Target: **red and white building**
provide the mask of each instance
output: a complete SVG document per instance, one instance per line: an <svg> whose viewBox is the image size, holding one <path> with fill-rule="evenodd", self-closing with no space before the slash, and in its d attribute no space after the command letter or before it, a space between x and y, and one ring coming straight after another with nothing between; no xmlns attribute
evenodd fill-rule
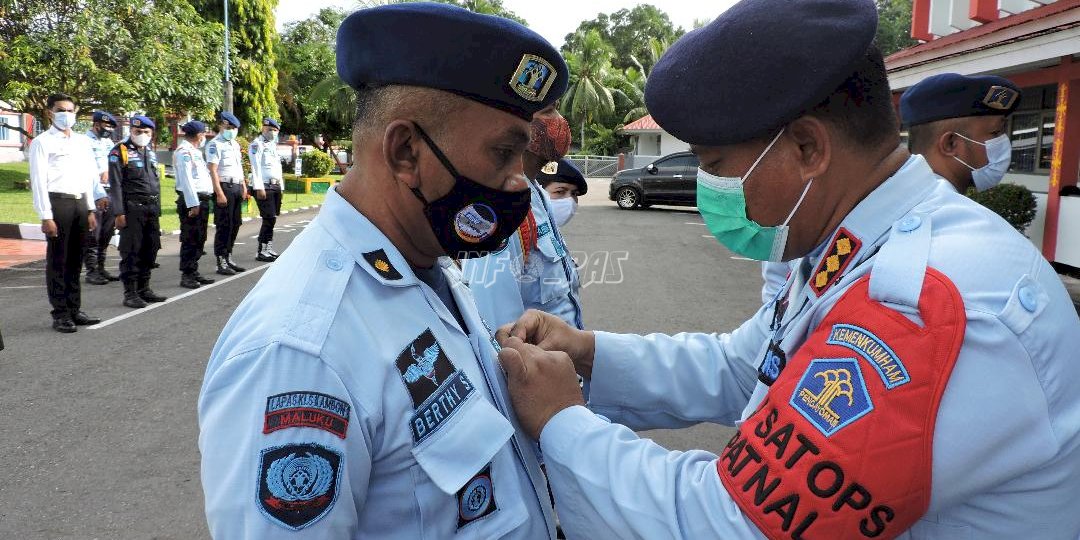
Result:
<svg viewBox="0 0 1080 540"><path fill-rule="evenodd" d="M905 89L932 75L953 72L967 75L992 74L1008 78L1022 88L1023 94L1017 111L1010 118L1008 127L1013 147L1012 165L1005 181L1025 185L1034 192L1038 203L1038 214L1026 233L1050 261L1080 267L1080 196L1061 196L1062 187L1076 186L1080 175L1080 0L913 0L912 37L924 42L896 53L885 60L896 102Z"/></svg>

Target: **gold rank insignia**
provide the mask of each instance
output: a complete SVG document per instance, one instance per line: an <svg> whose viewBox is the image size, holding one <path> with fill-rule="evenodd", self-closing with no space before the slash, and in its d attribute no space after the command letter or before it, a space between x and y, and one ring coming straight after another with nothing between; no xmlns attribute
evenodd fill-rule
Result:
<svg viewBox="0 0 1080 540"><path fill-rule="evenodd" d="M557 76L553 65L541 57L525 53L509 82L512 89L520 96L528 101L537 102L543 101Z"/></svg>
<svg viewBox="0 0 1080 540"><path fill-rule="evenodd" d="M542 173L552 175L557 173L558 167L558 162L553 161L546 164L541 170Z"/></svg>
<svg viewBox="0 0 1080 540"><path fill-rule="evenodd" d="M987 107L998 110L1007 110L1011 108L1013 104L1019 96L1018 92L1011 88L1000 86L992 86L988 91L982 101Z"/></svg>
<svg viewBox="0 0 1080 540"><path fill-rule="evenodd" d="M816 295L820 296L836 282L861 247L861 241L844 228L841 227L832 240L828 249L810 278L810 286Z"/></svg>
<svg viewBox="0 0 1080 540"><path fill-rule="evenodd" d="M396 270L390 262L384 250L380 249L375 251L363 254L364 258L379 275L385 279L390 280L397 280L402 278L400 272Z"/></svg>

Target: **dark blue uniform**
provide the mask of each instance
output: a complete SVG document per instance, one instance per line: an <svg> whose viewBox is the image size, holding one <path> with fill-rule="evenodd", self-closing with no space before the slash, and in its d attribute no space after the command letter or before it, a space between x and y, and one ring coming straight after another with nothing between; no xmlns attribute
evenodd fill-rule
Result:
<svg viewBox="0 0 1080 540"><path fill-rule="evenodd" d="M127 139L114 147L109 156L110 193L112 206L117 216L126 215L126 226L120 230L120 276L125 288L125 304L130 307L143 307L149 301L158 298L149 287L149 281L160 245L160 182L158 177L156 156L148 147L140 148ZM143 299L142 306L135 299Z"/></svg>

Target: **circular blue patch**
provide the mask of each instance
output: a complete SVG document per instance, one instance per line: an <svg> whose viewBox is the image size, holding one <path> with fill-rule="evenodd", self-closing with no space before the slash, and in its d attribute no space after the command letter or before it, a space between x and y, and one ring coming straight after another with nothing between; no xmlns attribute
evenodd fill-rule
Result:
<svg viewBox="0 0 1080 540"><path fill-rule="evenodd" d="M492 483L490 477L485 475L481 475L472 479L466 486L460 499L459 510L460 516L463 521L472 521L485 514L491 504L492 498Z"/></svg>

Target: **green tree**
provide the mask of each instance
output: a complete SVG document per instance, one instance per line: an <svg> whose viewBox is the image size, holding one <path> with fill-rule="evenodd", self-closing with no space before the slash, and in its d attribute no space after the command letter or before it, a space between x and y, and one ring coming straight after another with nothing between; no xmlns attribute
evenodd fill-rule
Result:
<svg viewBox="0 0 1080 540"><path fill-rule="evenodd" d="M274 43L276 35L274 11L278 0L228 0L230 37L231 76L234 95L234 112L240 120L246 133L258 132L264 116L278 117L276 94L278 86ZM206 19L215 22L224 20L224 2L220 0L193 0L193 4Z"/></svg>
<svg viewBox="0 0 1080 540"><path fill-rule="evenodd" d="M561 102L561 112L573 123L581 126L581 146L586 149L585 126L594 122L597 117L614 114L616 105L616 96L623 94L618 88L613 88L612 81L613 72L610 59L614 51L612 46L605 41L598 30L593 29L586 32L584 36L579 36L577 48L563 53L571 72L569 87Z"/></svg>
<svg viewBox="0 0 1080 540"><path fill-rule="evenodd" d="M278 89L277 94L278 104L285 130L299 135L306 140L312 140L318 132L337 137L347 131L351 118L351 113L343 116L338 109L330 110L328 101L322 92L318 94L313 92L323 79L336 79L335 45L337 29L347 15L346 11L333 8L324 8L317 14L305 20L288 24L281 35L277 48ZM341 83L347 93L349 88Z"/></svg>
<svg viewBox="0 0 1080 540"><path fill-rule="evenodd" d="M876 41L884 56L888 56L900 50L915 45L919 42L910 36L912 20L912 0L876 0L879 18Z"/></svg>
<svg viewBox="0 0 1080 540"><path fill-rule="evenodd" d="M647 4L642 4L630 9L622 9L611 14L600 14L596 19L582 22L574 33L567 35L563 52L579 49L582 45L580 41L591 30L597 30L603 39L613 46L614 54L610 63L619 70L631 67L644 67L646 72L650 70L656 61L651 57L652 39L665 43L672 43L685 33L683 29L674 27L667 14L654 6ZM634 57L641 66L635 65Z"/></svg>
<svg viewBox="0 0 1080 540"><path fill-rule="evenodd" d="M220 94L221 86L215 60L221 53L212 38L220 32L220 25L203 22L187 0L155 1L131 0L24 0L11 10L11 2L0 4L0 97L16 109L45 120L45 98L54 91L71 94L83 109L102 108L118 113L143 111L161 121L169 113L193 112L197 114L208 112Z"/></svg>

